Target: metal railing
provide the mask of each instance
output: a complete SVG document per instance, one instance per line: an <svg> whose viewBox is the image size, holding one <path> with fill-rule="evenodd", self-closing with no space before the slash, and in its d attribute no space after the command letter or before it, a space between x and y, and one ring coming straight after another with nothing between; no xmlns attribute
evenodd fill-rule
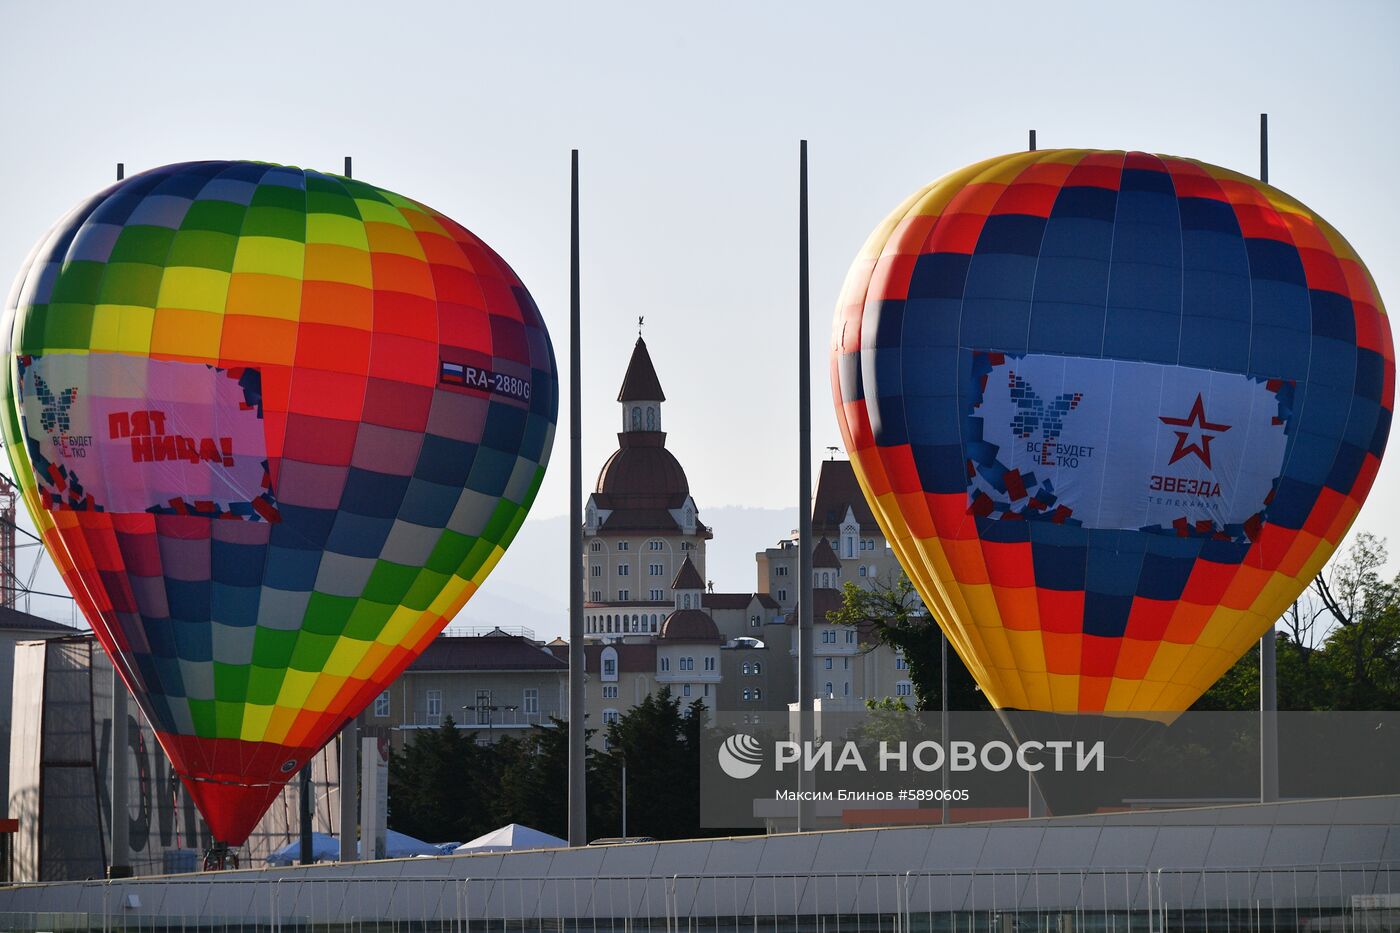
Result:
<svg viewBox="0 0 1400 933"><path fill-rule="evenodd" d="M904 872L675 874L608 877L446 877L460 862L434 864L444 878L406 878L312 868L299 875L189 876L117 881L83 887L77 904L52 904L71 912L0 912L0 930L263 933L524 933L653 933L749 933L760 930L787 933L1051 933L1166 933L1170 931L1318 931L1360 933L1400 930L1400 862L1209 869L913 870Z"/></svg>

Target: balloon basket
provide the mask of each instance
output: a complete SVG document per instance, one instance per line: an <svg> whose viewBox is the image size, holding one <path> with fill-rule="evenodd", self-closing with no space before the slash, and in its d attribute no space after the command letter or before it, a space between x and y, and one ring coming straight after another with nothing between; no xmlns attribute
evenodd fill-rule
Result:
<svg viewBox="0 0 1400 933"><path fill-rule="evenodd" d="M227 843L215 842L211 848L207 850L204 856L203 871L211 871L235 870L239 867L237 850L230 849Z"/></svg>

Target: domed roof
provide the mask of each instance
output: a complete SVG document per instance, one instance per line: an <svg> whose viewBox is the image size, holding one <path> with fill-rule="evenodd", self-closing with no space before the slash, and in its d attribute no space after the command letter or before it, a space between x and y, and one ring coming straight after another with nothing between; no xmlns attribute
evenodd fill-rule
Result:
<svg viewBox="0 0 1400 933"><path fill-rule="evenodd" d="M710 616L698 609L677 609L667 616L661 627L659 637L663 640L697 642L718 642L722 641L719 631Z"/></svg>
<svg viewBox="0 0 1400 933"><path fill-rule="evenodd" d="M601 508L651 508L672 509L681 507L689 495L688 479L677 459L664 447L664 432L625 432L618 435L620 447L607 461L600 472L595 490Z"/></svg>

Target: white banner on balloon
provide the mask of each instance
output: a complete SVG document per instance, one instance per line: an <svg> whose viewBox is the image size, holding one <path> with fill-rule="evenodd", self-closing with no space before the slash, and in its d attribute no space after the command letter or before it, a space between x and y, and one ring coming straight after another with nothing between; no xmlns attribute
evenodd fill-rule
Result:
<svg viewBox="0 0 1400 933"><path fill-rule="evenodd" d="M993 518L1047 518L1099 529L1161 529L1242 537L1245 525L1265 507L1282 467L1287 440L1278 384L1231 373L1153 363L1039 354L1023 355L976 353L974 371L985 376L980 397L973 400L966 437L980 436L985 443L969 450L975 468L969 478L969 503L974 513Z"/></svg>
<svg viewBox="0 0 1400 933"><path fill-rule="evenodd" d="M19 358L24 431L45 505L50 509L91 509L116 513L163 512L231 513L251 520L273 517L268 498L266 440L256 398L256 372L117 354L50 354Z"/></svg>

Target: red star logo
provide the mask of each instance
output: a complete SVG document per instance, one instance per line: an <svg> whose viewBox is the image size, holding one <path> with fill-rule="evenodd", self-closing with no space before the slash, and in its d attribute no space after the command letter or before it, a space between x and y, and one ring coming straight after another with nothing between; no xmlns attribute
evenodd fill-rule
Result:
<svg viewBox="0 0 1400 933"><path fill-rule="evenodd" d="M1167 425L1191 429L1193 425L1200 434L1200 444L1187 443L1190 430L1175 431L1177 439L1175 448L1168 464L1174 464L1189 454L1195 454L1208 468L1212 468L1210 449L1210 443L1215 435L1204 433L1210 431L1222 433L1231 429L1230 425L1211 423L1205 420L1202 395L1198 394L1187 418L1158 417L1160 421Z"/></svg>

